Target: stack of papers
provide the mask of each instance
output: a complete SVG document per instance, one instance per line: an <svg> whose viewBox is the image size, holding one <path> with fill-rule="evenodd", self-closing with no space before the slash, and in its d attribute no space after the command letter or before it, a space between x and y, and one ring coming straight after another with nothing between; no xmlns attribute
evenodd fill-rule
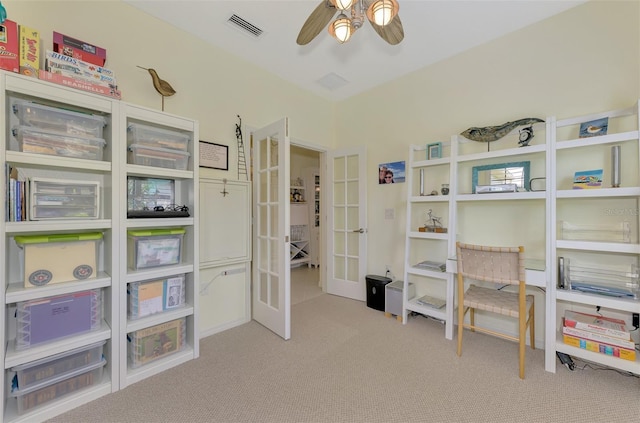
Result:
<svg viewBox="0 0 640 423"><path fill-rule="evenodd" d="M446 303L444 300L429 296L430 295L425 295L416 300L417 304L431 307L439 309L443 307Z"/></svg>
<svg viewBox="0 0 640 423"><path fill-rule="evenodd" d="M424 269L438 271L444 272L446 269L446 263L442 263L431 261L423 261L417 264L413 267Z"/></svg>

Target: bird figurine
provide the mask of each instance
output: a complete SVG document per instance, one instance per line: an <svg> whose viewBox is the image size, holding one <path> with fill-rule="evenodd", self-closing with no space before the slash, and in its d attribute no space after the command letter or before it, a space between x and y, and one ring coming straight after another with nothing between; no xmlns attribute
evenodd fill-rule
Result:
<svg viewBox="0 0 640 423"><path fill-rule="evenodd" d="M174 95L176 92L170 84L166 81L160 78L155 70L151 68L145 68L140 66L136 66L140 68L148 71L152 78L153 83L154 87L158 93L162 96L162 111L164 111L164 98L170 96Z"/></svg>

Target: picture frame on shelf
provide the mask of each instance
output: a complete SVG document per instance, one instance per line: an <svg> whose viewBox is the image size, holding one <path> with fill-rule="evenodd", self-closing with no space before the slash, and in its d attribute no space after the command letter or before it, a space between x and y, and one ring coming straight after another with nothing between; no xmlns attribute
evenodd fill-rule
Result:
<svg viewBox="0 0 640 423"><path fill-rule="evenodd" d="M438 158L442 158L442 143L440 142L435 142L437 143L433 143L427 144L427 160L437 159Z"/></svg>
<svg viewBox="0 0 640 423"><path fill-rule="evenodd" d="M597 189L602 187L603 169L594 169L596 170L579 171L575 172L573 184L573 189Z"/></svg>
<svg viewBox="0 0 640 423"><path fill-rule="evenodd" d="M579 133L579 138L585 138L589 137L606 135L608 130L608 117L598 119L581 123Z"/></svg>
<svg viewBox="0 0 640 423"><path fill-rule="evenodd" d="M229 171L228 152L228 146L211 142L199 140L199 167L223 170Z"/></svg>

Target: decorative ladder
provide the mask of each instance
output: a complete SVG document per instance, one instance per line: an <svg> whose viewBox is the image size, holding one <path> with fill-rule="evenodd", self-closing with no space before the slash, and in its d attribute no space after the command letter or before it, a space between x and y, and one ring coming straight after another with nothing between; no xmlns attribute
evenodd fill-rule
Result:
<svg viewBox="0 0 640 423"><path fill-rule="evenodd" d="M237 168L238 176L238 180L240 180L240 176L244 175L246 180L248 180L247 168L244 147L241 125L241 119L240 115L237 115L239 121L236 125L236 133L238 148L238 164Z"/></svg>

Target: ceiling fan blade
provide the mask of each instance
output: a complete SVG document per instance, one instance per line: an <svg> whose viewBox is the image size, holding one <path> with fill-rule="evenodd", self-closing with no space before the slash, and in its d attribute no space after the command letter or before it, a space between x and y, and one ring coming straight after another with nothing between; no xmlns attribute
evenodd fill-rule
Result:
<svg viewBox="0 0 640 423"><path fill-rule="evenodd" d="M298 35L296 42L300 45L305 45L312 41L329 23L335 14L337 9L326 0L322 0L320 4L316 8L307 19L303 25Z"/></svg>
<svg viewBox="0 0 640 423"><path fill-rule="evenodd" d="M387 42L392 45L397 45L403 40L404 36L404 32L402 24L399 15L396 15L390 23L383 27L380 26L371 21L369 21L372 26L377 33Z"/></svg>

